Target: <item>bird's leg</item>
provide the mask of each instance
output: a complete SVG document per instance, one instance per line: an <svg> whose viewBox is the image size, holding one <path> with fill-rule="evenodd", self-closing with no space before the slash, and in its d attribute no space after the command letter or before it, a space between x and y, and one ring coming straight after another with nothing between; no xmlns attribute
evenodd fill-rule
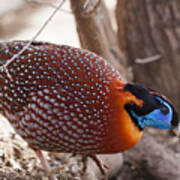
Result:
<svg viewBox="0 0 180 180"><path fill-rule="evenodd" d="M37 156L40 160L41 162L43 167L46 171L48 174L50 172L50 168L48 164L43 155L41 150L36 150L34 149L35 152ZM54 177L53 175L49 177L49 180L56 180L55 175Z"/></svg>
<svg viewBox="0 0 180 180"><path fill-rule="evenodd" d="M83 167L83 172L85 172L87 168L87 159L88 157L92 159L96 164L100 171L103 176L106 176L107 175L105 169L106 168L108 167L103 164L102 163L99 158L95 155L85 155L82 157Z"/></svg>
<svg viewBox="0 0 180 180"><path fill-rule="evenodd" d="M83 154L82 159L83 167L82 172L85 173L87 169L87 160L88 156L84 155Z"/></svg>
<svg viewBox="0 0 180 180"><path fill-rule="evenodd" d="M95 162L97 166L100 170L103 176L104 175L105 177L106 173L105 168L107 168L107 165L106 167L104 163L103 165L99 158L95 155L89 155L90 158Z"/></svg>

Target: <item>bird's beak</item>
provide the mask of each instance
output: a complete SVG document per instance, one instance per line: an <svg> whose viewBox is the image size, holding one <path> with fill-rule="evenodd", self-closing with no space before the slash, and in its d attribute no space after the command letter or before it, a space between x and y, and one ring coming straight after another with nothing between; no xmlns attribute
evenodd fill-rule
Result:
<svg viewBox="0 0 180 180"><path fill-rule="evenodd" d="M179 137L180 135L180 124L177 125L179 126L175 126L171 125L171 130L173 133L175 135Z"/></svg>

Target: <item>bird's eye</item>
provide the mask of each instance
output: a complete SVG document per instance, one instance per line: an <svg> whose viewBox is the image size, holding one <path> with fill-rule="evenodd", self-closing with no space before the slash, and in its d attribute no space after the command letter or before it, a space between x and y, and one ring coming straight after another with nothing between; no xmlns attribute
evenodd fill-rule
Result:
<svg viewBox="0 0 180 180"><path fill-rule="evenodd" d="M164 106L160 109L162 113L166 115L167 114L169 113L169 109L165 106Z"/></svg>

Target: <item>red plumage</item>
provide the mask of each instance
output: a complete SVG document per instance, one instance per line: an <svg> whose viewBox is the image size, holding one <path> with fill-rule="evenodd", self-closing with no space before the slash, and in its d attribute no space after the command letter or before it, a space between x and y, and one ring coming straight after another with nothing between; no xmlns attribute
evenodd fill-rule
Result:
<svg viewBox="0 0 180 180"><path fill-rule="evenodd" d="M119 72L117 71L101 57L91 52L67 46L59 46L47 43L33 42L21 55L8 65L7 70L12 78L10 80L5 71L0 74L0 99L1 109L4 115L11 123L19 134L35 149L40 149L49 151L64 152L72 152L89 154L106 153L113 151L112 147L108 147L106 141L110 128L111 118L114 112L114 94L115 89L113 84L118 80L123 84ZM0 61L4 62L9 59L27 44L27 42L16 42L2 43L0 51Z"/></svg>

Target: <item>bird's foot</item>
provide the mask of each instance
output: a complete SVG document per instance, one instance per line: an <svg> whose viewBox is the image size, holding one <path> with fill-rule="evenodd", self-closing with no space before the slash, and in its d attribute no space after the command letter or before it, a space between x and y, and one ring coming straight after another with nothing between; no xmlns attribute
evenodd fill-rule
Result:
<svg viewBox="0 0 180 180"><path fill-rule="evenodd" d="M34 149L35 152L37 156L41 162L42 165L45 170L46 171L49 178L49 180L56 180L56 178L53 174L49 174L51 171L49 166L47 162L44 157L44 156L41 151L42 150L36 150Z"/></svg>
<svg viewBox="0 0 180 180"><path fill-rule="evenodd" d="M101 173L105 178L106 180L107 175L106 170L104 170L109 168L104 164L102 164L101 160L95 155L83 155L82 159L83 165L83 173L85 173L87 169L87 164L88 156L90 158L95 162Z"/></svg>

